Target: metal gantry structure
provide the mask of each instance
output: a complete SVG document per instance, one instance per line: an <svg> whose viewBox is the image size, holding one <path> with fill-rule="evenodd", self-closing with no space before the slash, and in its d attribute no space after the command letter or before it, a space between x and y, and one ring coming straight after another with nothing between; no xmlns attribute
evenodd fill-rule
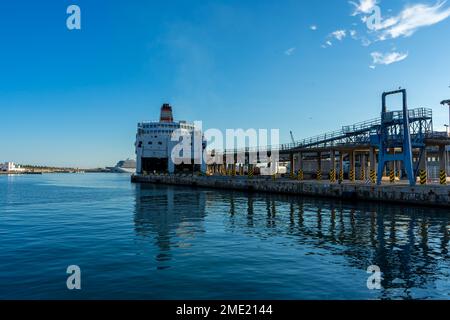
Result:
<svg viewBox="0 0 450 320"><path fill-rule="evenodd" d="M411 187L416 184L417 176L417 171L413 170L412 150L413 146L411 136L414 135L415 139L414 147L420 149L420 155L422 156L425 145L425 134L426 126L424 129L421 125L410 127L410 120L407 102L407 94L405 89L401 90L383 93L382 98L382 103L381 124L379 132L372 139L373 144L378 145L379 154L378 163L377 185L381 184L383 172L388 162L402 161ZM395 118L393 112L389 112L387 108L387 97L393 95L402 94L402 110L401 117ZM395 167L391 167L391 175L394 174ZM396 149L400 149L400 152L395 152Z"/></svg>
<svg viewBox="0 0 450 320"><path fill-rule="evenodd" d="M320 168L321 152L325 153L329 152L333 167L333 175L336 171L334 165L336 150L341 154L340 162L342 167L342 153L347 151L354 165L354 152L363 150L366 154L370 149L369 156L371 160L371 177L376 175L376 179L371 179L373 183L381 183L384 171L388 165L390 175L398 174L395 163L402 162L404 170L411 186L416 184L417 177L425 171L427 158L426 148L432 146L439 146L439 158L445 150L445 146L450 144L450 137L446 134L433 131L433 117L432 110L428 108L419 108L408 110L407 93L405 89L382 93L382 108L380 117L350 125L344 126L339 130L329 132L295 142L273 146L263 146L251 148L228 150L221 152L216 152L217 156L223 155L224 159L236 158L237 154L245 154L246 164L248 164L249 155L254 154L253 159L260 159L259 154L265 153L270 157L271 152L278 151L280 159L288 157L291 164L291 176L295 174L293 170L294 154L301 154L318 153L318 164ZM401 110L392 110L388 107L387 98L396 95L402 95L403 106ZM441 175L445 175L442 171L446 166L441 164ZM375 156L378 150L378 157ZM441 184L446 182L441 180Z"/></svg>

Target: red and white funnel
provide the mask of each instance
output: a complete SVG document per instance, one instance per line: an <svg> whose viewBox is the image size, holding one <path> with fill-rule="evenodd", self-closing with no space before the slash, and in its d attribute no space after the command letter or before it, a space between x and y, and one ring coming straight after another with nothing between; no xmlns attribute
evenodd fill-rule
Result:
<svg viewBox="0 0 450 320"><path fill-rule="evenodd" d="M161 108L160 118L160 122L173 122L173 120L172 107L168 104L163 104L163 106Z"/></svg>

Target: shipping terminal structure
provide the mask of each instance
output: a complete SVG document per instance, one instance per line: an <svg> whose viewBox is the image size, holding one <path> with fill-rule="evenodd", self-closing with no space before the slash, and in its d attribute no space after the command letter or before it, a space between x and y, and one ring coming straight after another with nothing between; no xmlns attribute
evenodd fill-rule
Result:
<svg viewBox="0 0 450 320"><path fill-rule="evenodd" d="M268 166L277 168L281 163L290 169L286 173L274 172L274 178L279 178L283 175L291 179L300 180L328 181L329 183L358 182L369 184L380 185L385 181L392 184L402 182L412 186L417 185L436 184L446 185L449 171L448 153L450 144L450 135L446 132L438 132L433 129L432 109L426 108L409 109L406 88L382 93L380 117L343 127L338 130L302 140L276 146L252 148L228 150L214 150L213 155L215 159L221 159L220 163L212 163L197 165L186 164L173 165L170 155L173 148L178 142L171 141L171 135L175 129L183 129L194 137L202 139L204 150L206 145L201 131L196 129L194 125L184 121L174 122L170 104L163 104L159 122L139 122L136 143L137 165L136 174L192 172L215 176L219 175L230 176L254 176L260 164L260 153L263 152L269 156ZM393 96L401 96L402 107L399 111L390 107L388 99ZM274 149L279 153L279 163L270 163L271 159L270 154ZM245 154L245 163L238 163L237 154ZM257 159L257 163L250 163L249 159ZM446 101L441 103L446 106Z"/></svg>
<svg viewBox="0 0 450 320"><path fill-rule="evenodd" d="M163 105L160 122L155 123L139 123L136 145L137 161L137 172L130 178L134 183L156 183L258 192L279 193L301 196L312 196L380 202L395 202L405 204L450 207L450 187L448 183L450 134L446 132L434 131L432 110L424 107L409 109L406 89L400 89L382 93L381 113L377 118L341 127L341 129L302 140L276 146L261 146L241 149L215 150L212 155L214 160L200 166L174 166L169 156L174 145L170 141L170 132L177 128L184 127L193 135L202 135L193 126L183 122L174 123L170 105ZM262 162L266 162L267 167L276 169L281 164L289 169L284 173L273 170L270 178L257 171ZM401 96L402 109L393 108L389 103L391 96ZM442 106L450 105L450 101L444 100ZM187 170L190 174L178 174ZM273 157L273 151L279 153Z"/></svg>

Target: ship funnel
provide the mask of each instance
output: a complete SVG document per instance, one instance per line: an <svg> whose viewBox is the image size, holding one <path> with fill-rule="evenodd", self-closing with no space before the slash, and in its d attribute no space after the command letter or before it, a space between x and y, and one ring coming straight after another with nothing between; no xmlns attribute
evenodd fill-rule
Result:
<svg viewBox="0 0 450 320"><path fill-rule="evenodd" d="M163 106L161 108L160 118L160 122L173 122L173 120L172 107L168 104L163 104Z"/></svg>

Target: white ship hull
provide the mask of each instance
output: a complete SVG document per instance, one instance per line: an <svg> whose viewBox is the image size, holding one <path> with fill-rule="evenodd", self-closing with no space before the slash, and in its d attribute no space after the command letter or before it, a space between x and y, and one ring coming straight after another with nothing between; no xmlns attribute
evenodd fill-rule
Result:
<svg viewBox="0 0 450 320"><path fill-rule="evenodd" d="M136 172L136 169L134 168L126 168L115 167L112 171L116 173L123 173L132 174Z"/></svg>

